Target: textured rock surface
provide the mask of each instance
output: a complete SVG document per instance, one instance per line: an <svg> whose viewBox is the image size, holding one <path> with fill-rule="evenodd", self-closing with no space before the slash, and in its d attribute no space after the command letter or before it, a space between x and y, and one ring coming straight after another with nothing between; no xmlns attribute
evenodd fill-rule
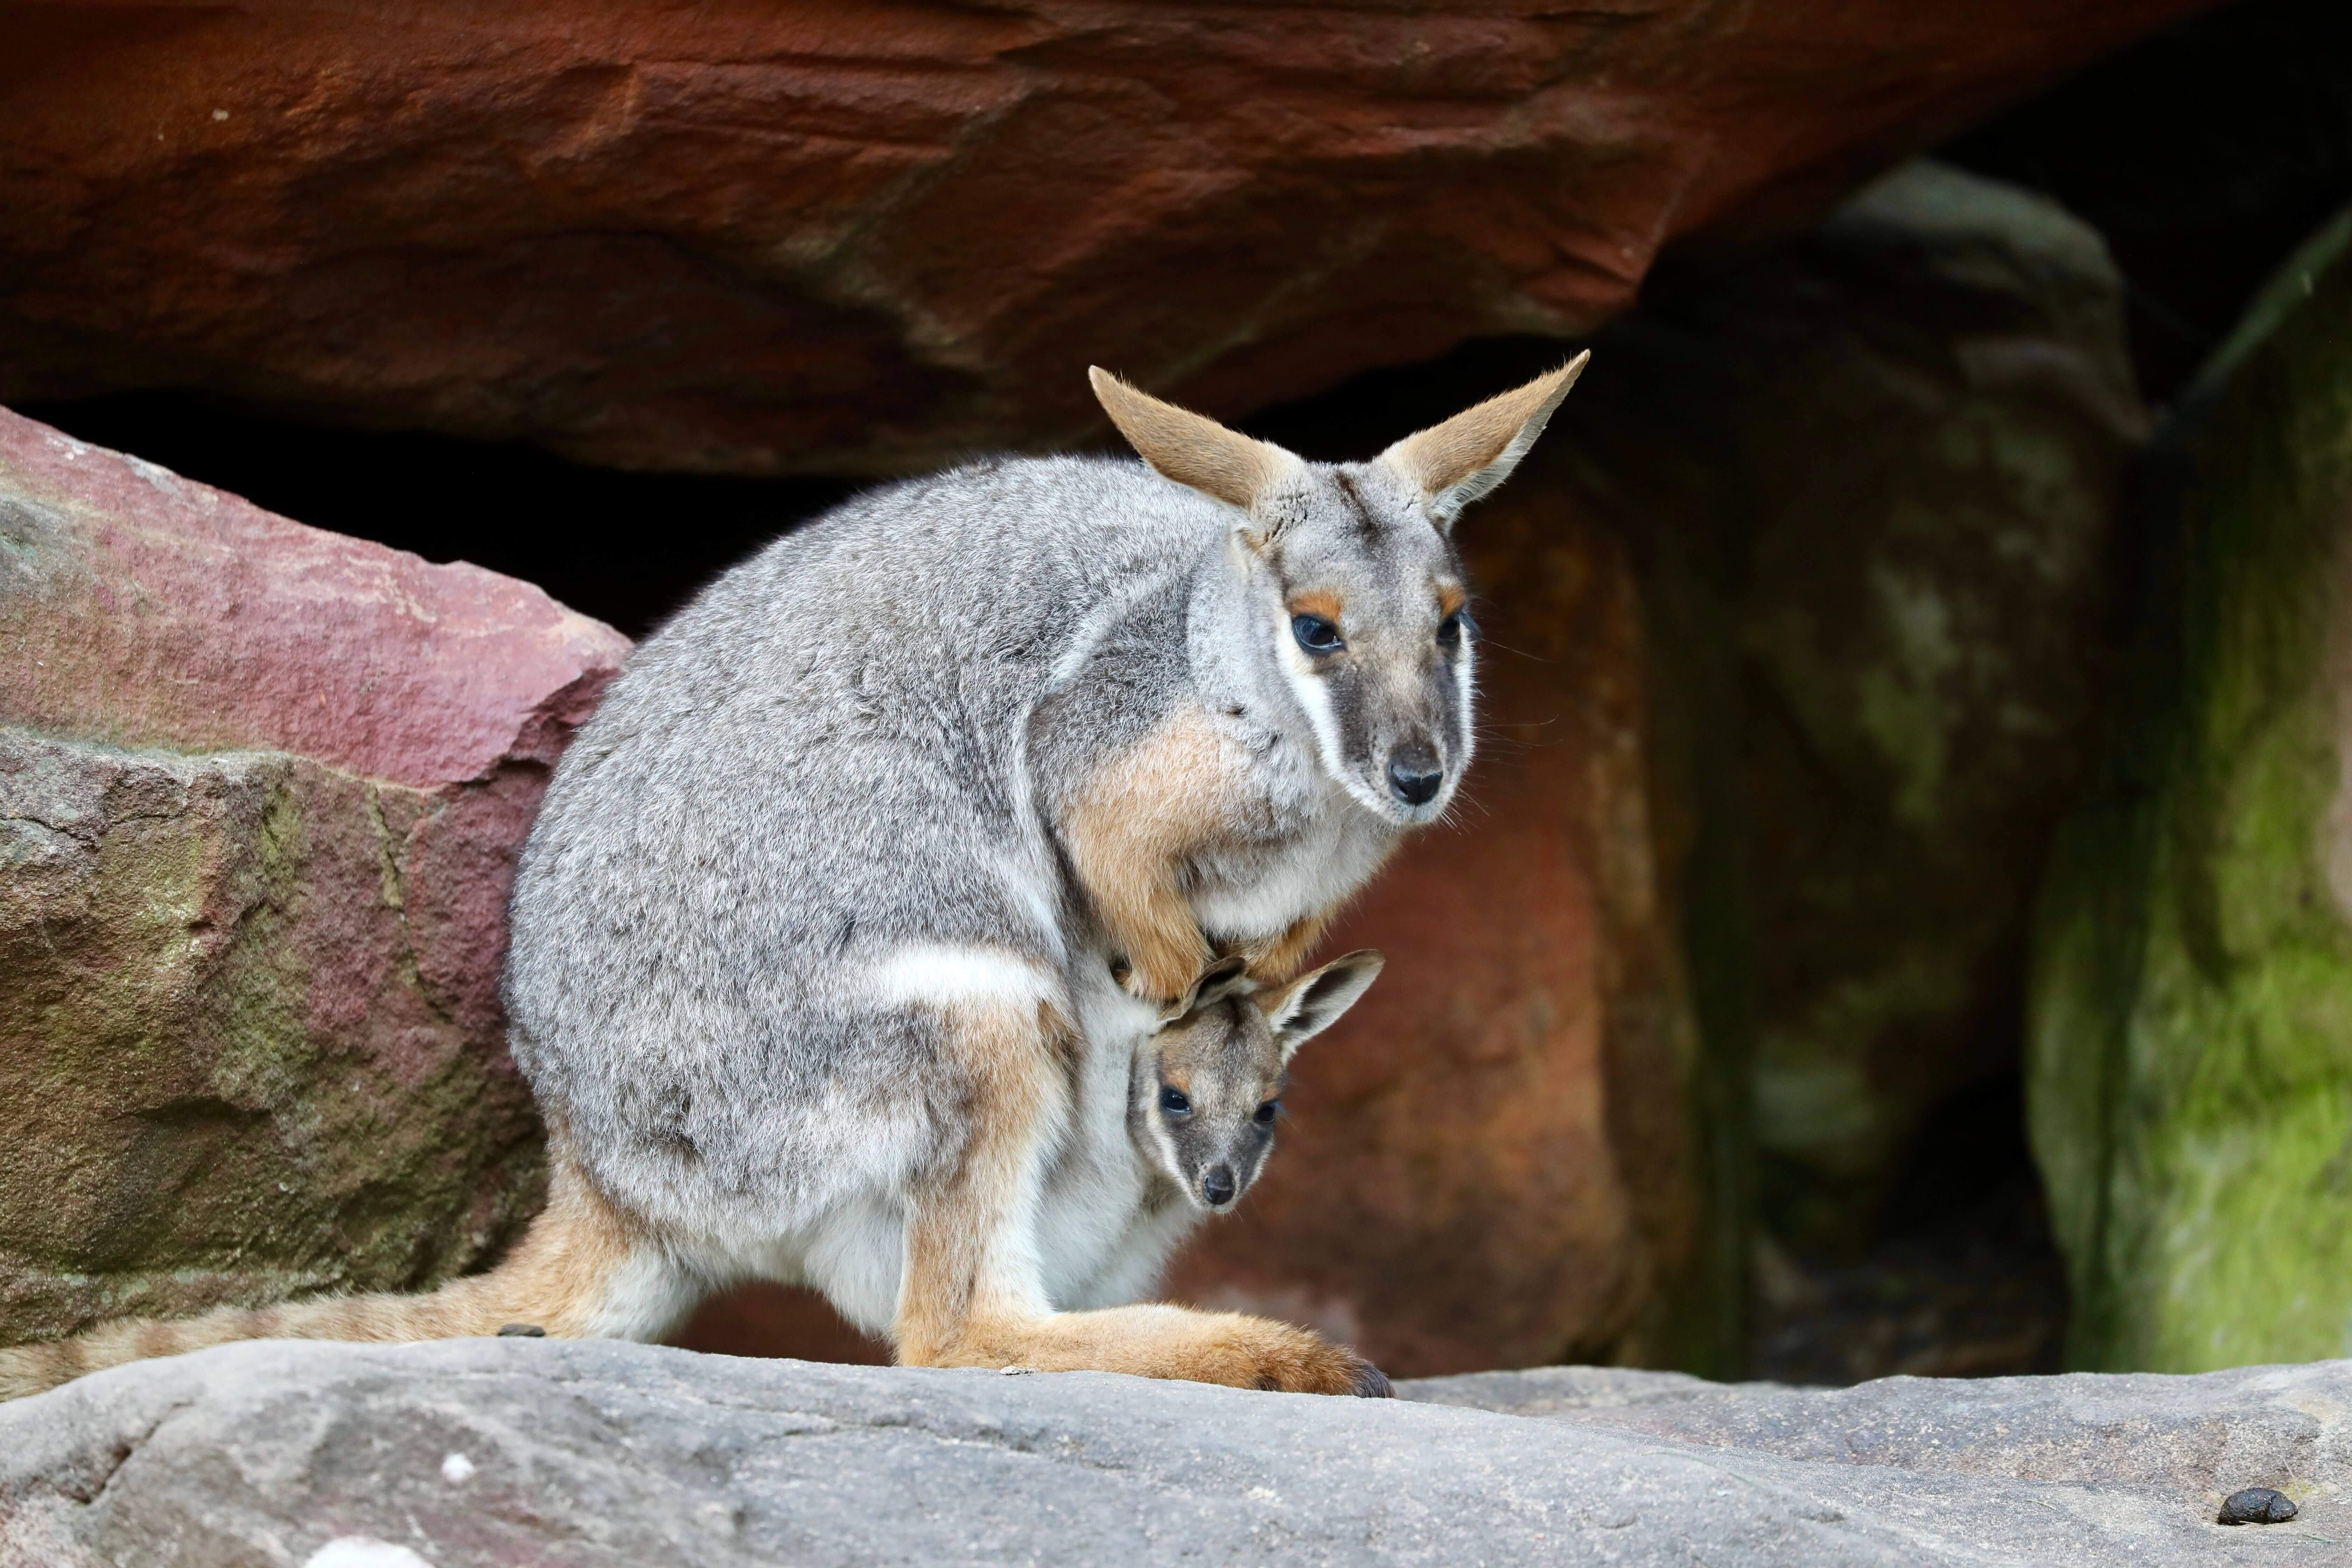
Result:
<svg viewBox="0 0 2352 1568"><path fill-rule="evenodd" d="M2122 283L2095 234L2046 200L1926 163L1890 177L1840 211L1793 272L1783 310L1749 309L1772 326L1732 335L1751 382L1736 440L1754 504L1739 599L1748 863L1754 935L1756 1133L1770 1222L1801 1243L1852 1246L1864 1235L1923 1119L1948 1094L2017 1059L2025 929L2047 845L2086 767L2108 659L2107 588L2117 507L2147 425L2126 349Z"/></svg>
<svg viewBox="0 0 2352 1568"><path fill-rule="evenodd" d="M1083 1373L1047 1376L748 1363L625 1345L475 1340L394 1349L262 1342L123 1369L0 1410L0 1564L302 1564L337 1540L397 1544L433 1568L532 1562L591 1564L1003 1561L1044 1563L1266 1562L1807 1564L2336 1563L2350 1534L2352 1379L2342 1365L2254 1370L2192 1381L2147 1378L1891 1384L1832 1394L1709 1385L1660 1374L1547 1373L1406 1389L1407 1394L1539 1411L1543 1419L1432 1404L1274 1395ZM2303 1505L2293 1524L2232 1530L2211 1522L2221 1496L2242 1484L2275 1484Z"/></svg>
<svg viewBox="0 0 2352 1568"><path fill-rule="evenodd" d="M1223 413L1314 390L1363 365L1412 362L1474 332L1586 330L1627 304L1660 246L1682 235L1734 236L1801 219L1863 174L2205 0L2069 0L1654 5L1207 8L1083 0L980 9L933 3L690 6L624 0L494 7L451 0L385 10L269 0L243 6L14 5L1 90L0 400L70 396L122 386L200 386L327 416L539 440L594 460L648 466L834 472L927 463L976 446L1063 442L1099 427L1080 372L1095 359Z"/></svg>
<svg viewBox="0 0 2352 1568"><path fill-rule="evenodd" d="M421 1284L479 1260L536 1203L537 1124L504 1049L496 990L508 876L551 762L625 650L624 639L522 584L323 533L0 412L0 1342L54 1336L123 1312L178 1312L325 1287Z"/></svg>
<svg viewBox="0 0 2352 1568"><path fill-rule="evenodd" d="M2097 800L2070 822L2045 894L2037 937L2029 1080L2033 1139L2075 1285L2072 1354L2078 1364L2186 1371L2252 1360L2341 1354L2352 1344L2352 214L2344 215L2290 263L2189 397L2156 454L2153 531L2164 541L2134 675L2135 703Z"/></svg>
<svg viewBox="0 0 2352 1568"><path fill-rule="evenodd" d="M1947 1095L2015 1059L2028 910L2043 849L2081 775L2101 690L2113 511L2146 427L2123 343L2120 282L2094 234L2037 197L1931 163L1916 163L1872 184L1791 251L1732 269L1665 279L1643 316L1596 339L1595 367L1515 486L1540 485L1627 541L1638 558L1657 742L1688 786L1694 980L1715 1051L1749 1037L1766 1215L1782 1235L1824 1250L1854 1247L1866 1235L1926 1114Z"/></svg>
<svg viewBox="0 0 2352 1568"><path fill-rule="evenodd" d="M2146 426L2124 342L2124 288L2096 235L2039 196L1919 163L1843 207L1798 265L1715 304L1746 384L1735 435L1748 516L1736 597L1743 683L1743 807L1755 947L1755 1101L1768 1217L1800 1245L1856 1246L1931 1106L2017 1058L2025 925L2046 846L2085 765L2105 674L2114 516Z"/></svg>
<svg viewBox="0 0 2352 1568"><path fill-rule="evenodd" d="M2193 1377L2138 1374L1959 1379L1891 1378L1836 1390L1708 1383L1675 1374L1569 1366L1428 1380L1400 1388L1403 1397L1555 1420L1810 1463L1881 1467L1904 1471L2126 1489L2180 1500L2190 1516L2210 1520L2226 1496L2246 1485L2272 1485L2312 1505L2311 1528L2330 1534L2352 1521L2352 1363L2246 1367Z"/></svg>

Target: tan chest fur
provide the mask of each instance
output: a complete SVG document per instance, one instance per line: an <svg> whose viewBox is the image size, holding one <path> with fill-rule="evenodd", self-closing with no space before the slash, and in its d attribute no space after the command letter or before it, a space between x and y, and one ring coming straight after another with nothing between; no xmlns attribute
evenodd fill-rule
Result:
<svg viewBox="0 0 2352 1568"><path fill-rule="evenodd" d="M1261 979L1285 978L1305 956L1332 909L1377 868L1394 835L1330 787L1307 756L1213 715L1199 703L1185 703L1131 746L1106 759L1076 794L1060 826L1074 864L1113 942L1125 953L1135 994L1164 1002L1181 995L1221 946L1246 952Z"/></svg>

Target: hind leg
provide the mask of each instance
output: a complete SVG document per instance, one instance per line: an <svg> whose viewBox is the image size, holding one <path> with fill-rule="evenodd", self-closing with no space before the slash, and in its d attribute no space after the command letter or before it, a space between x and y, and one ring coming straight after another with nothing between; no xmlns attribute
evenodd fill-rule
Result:
<svg viewBox="0 0 2352 1568"><path fill-rule="evenodd" d="M400 1336L422 1338L492 1334L507 1323L530 1323L559 1338L610 1338L650 1342L681 1326L707 1290L707 1283L654 1233L598 1193L558 1135L550 1139L550 1192L547 1205L505 1259L490 1273L456 1281L429 1296L404 1299L434 1331Z"/></svg>
<svg viewBox="0 0 2352 1568"><path fill-rule="evenodd" d="M1353 1352L1296 1327L1244 1315L1200 1313L1165 1305L1055 1313L1043 1292L1034 1235L1036 1196L1042 1186L1045 1134L1065 1093L1057 1062L1076 1042L1055 1008L958 1005L949 1015L950 1058L966 1077L968 1127L961 1149L917 1194L906 1233L905 1260L893 1335L902 1364L1105 1371L1293 1392L1385 1394L1387 1380Z"/></svg>

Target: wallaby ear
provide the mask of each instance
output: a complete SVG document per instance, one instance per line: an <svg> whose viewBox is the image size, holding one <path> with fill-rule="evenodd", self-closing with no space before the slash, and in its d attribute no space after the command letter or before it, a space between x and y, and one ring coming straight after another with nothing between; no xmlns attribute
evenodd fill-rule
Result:
<svg viewBox="0 0 2352 1568"><path fill-rule="evenodd" d="M1198 1009L1222 1000L1238 991L1246 991L1250 985L1245 959L1235 955L1218 960L1201 973L1182 997L1162 1015L1162 1023L1170 1023L1189 1016Z"/></svg>
<svg viewBox="0 0 2352 1568"><path fill-rule="evenodd" d="M1441 530L1448 530L1463 508L1499 486L1530 448L1590 360L1588 349L1558 369L1393 444L1380 458L1420 489Z"/></svg>
<svg viewBox="0 0 2352 1568"><path fill-rule="evenodd" d="M1140 457L1158 473L1245 512L1303 464L1301 459L1283 448L1234 432L1211 419L1151 396L1097 366L1089 369L1090 383L1106 413Z"/></svg>
<svg viewBox="0 0 2352 1568"><path fill-rule="evenodd" d="M1367 991L1385 965L1384 955L1377 950L1366 949L1349 952L1300 977L1281 991L1261 999L1286 1064L1298 1046L1338 1021Z"/></svg>

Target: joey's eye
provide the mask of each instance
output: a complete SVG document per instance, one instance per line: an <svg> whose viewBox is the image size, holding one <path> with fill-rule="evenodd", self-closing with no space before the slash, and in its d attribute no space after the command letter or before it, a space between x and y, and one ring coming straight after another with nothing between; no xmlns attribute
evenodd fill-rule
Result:
<svg viewBox="0 0 2352 1568"><path fill-rule="evenodd" d="M1466 629L1475 629L1475 626L1465 611L1457 610L1444 616L1436 630L1436 639L1441 646L1449 648L1458 647Z"/></svg>
<svg viewBox="0 0 2352 1568"><path fill-rule="evenodd" d="M1256 1110L1254 1115L1254 1120L1259 1126L1270 1126L1276 1120L1280 1109L1279 1100L1270 1100L1261 1104Z"/></svg>
<svg viewBox="0 0 2352 1568"><path fill-rule="evenodd" d="M1192 1110L1192 1103L1183 1092L1170 1086L1162 1089L1160 1096L1160 1107L1164 1113L1172 1116L1189 1115Z"/></svg>
<svg viewBox="0 0 2352 1568"><path fill-rule="evenodd" d="M1337 652L1346 647L1337 626L1328 619L1318 616L1301 614L1294 616L1291 623L1294 637L1301 647L1311 654L1326 655Z"/></svg>

